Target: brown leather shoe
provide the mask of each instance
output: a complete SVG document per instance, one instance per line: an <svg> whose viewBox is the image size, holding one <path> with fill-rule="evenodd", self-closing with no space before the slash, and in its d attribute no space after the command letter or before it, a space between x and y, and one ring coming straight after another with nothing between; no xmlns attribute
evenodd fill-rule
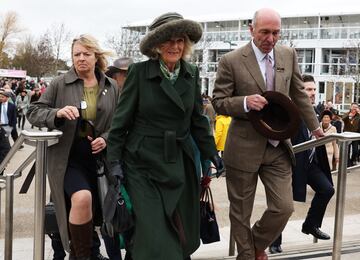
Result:
<svg viewBox="0 0 360 260"><path fill-rule="evenodd" d="M256 250L255 253L255 260L268 260L268 257L265 251L263 250Z"/></svg>

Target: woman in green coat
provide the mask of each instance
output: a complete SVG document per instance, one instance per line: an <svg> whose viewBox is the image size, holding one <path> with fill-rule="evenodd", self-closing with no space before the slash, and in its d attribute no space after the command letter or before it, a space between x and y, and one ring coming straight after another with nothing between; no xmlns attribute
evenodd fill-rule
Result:
<svg viewBox="0 0 360 260"><path fill-rule="evenodd" d="M113 120L108 139L108 160L113 163L118 161L122 166L126 179L126 184L133 206L135 221L135 231L133 239L132 255L135 260L155 259L160 260L182 260L190 256L199 246L199 182L196 172L192 137L200 151L202 158L212 160L220 175L224 169L223 164L217 153L213 138L209 133L209 124L202 114L202 102L200 91L198 69L184 60L185 56L189 55L193 44L200 40L203 28L196 22L187 20L177 13L167 13L155 19L149 28L149 32L143 39L140 45L141 52L151 58L144 62L133 64L129 69L127 78Z"/></svg>

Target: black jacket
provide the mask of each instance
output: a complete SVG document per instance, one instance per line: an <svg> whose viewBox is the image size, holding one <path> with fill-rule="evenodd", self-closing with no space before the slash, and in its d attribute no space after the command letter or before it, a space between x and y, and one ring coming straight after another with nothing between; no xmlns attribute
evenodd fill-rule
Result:
<svg viewBox="0 0 360 260"><path fill-rule="evenodd" d="M16 129L16 121L17 123L16 114L16 106L13 104L9 102L8 103L7 113L8 119L8 125ZM0 115L1 113L2 107L2 103L0 103Z"/></svg>
<svg viewBox="0 0 360 260"><path fill-rule="evenodd" d="M295 201L306 202L306 194L307 176L312 173L310 171L309 173L310 163L309 157L312 150L306 150L306 151L295 154L296 161L296 165L293 169L293 178L292 182L293 188L293 198ZM316 148L314 163L317 163L319 167L323 172L325 177L333 184L331 174L330 167L328 162L325 144ZM300 128L296 136L292 140L292 144L295 145L309 140L308 130L303 121Z"/></svg>

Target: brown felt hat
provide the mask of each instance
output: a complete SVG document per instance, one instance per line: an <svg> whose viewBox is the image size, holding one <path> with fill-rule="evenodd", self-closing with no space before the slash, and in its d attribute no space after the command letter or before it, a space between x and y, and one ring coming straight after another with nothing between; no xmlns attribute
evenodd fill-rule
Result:
<svg viewBox="0 0 360 260"><path fill-rule="evenodd" d="M149 27L149 31L140 43L140 52L149 57L155 57L154 48L160 44L165 42L176 36L180 36L187 35L190 40L194 43L196 43L201 39L202 33L202 28L200 24L192 20L184 19L183 16L175 12L170 12L162 15L158 17L153 21Z"/></svg>
<svg viewBox="0 0 360 260"><path fill-rule="evenodd" d="M133 60L131 58L127 57L121 57L123 58L116 59L113 64L114 65L109 66L106 72L105 73L108 77L112 77L113 75L114 74L123 70L123 71L127 71L129 66L133 63Z"/></svg>
<svg viewBox="0 0 360 260"><path fill-rule="evenodd" d="M284 140L293 137L297 132L300 126L301 121L298 109L296 105L292 102L290 98L283 94L279 92L273 91L267 91L262 94L263 98L264 96L269 103L260 111L252 110L248 113L248 117L256 131L265 137L270 139L277 140Z"/></svg>
<svg viewBox="0 0 360 260"><path fill-rule="evenodd" d="M0 90L0 95L6 96L7 97L11 97L11 92L9 91L7 91L3 89Z"/></svg>

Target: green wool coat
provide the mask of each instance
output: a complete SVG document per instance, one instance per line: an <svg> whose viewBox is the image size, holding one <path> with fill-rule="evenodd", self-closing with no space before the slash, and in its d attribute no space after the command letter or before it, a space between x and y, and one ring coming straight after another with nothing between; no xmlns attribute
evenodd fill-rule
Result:
<svg viewBox="0 0 360 260"><path fill-rule="evenodd" d="M199 182L196 172L194 156L193 138L201 153L202 159L206 159L217 153L213 138L209 133L209 124L207 120L202 114L202 101L200 93L199 76L197 68L182 60L179 76L174 86L161 74L159 60L150 60L131 65L113 120L108 139L108 161L119 160L123 161L126 178L126 184L133 206L135 217L135 230L132 254L135 260L155 259L160 260L182 260L196 250L200 245L199 232Z"/></svg>

